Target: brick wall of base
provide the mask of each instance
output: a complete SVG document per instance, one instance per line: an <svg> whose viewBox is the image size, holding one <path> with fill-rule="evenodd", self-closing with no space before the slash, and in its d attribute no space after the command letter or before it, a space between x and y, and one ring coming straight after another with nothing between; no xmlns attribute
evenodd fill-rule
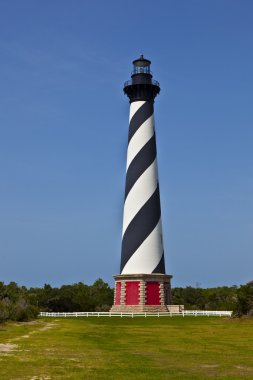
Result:
<svg viewBox="0 0 253 380"><path fill-rule="evenodd" d="M113 276L115 280L114 304L111 309L111 312L168 312L168 305L172 304L171 293L171 288L170 281L172 277L171 275L159 274L127 274L123 275L117 275ZM126 300L126 290L133 282L137 282L139 291L139 303L134 305L129 304L129 293ZM149 293L147 298L147 287ZM120 288L120 298L118 293ZM152 302L157 304L152 305Z"/></svg>

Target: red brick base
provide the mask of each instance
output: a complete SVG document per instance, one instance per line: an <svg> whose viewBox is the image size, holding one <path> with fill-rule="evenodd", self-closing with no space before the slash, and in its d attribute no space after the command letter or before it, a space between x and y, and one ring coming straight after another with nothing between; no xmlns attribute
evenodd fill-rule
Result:
<svg viewBox="0 0 253 380"><path fill-rule="evenodd" d="M167 304L168 305L172 304L171 293L171 288L170 281L172 277L171 275L159 274L126 274L124 275L119 275L113 276L115 280L114 300L114 304L111 309L111 312L168 312Z"/></svg>

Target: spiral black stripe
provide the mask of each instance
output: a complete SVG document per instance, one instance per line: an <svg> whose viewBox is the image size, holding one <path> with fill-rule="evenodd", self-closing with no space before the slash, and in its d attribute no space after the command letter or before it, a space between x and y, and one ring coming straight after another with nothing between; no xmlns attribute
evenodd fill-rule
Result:
<svg viewBox="0 0 253 380"><path fill-rule="evenodd" d="M160 203L159 184L153 194L145 204L139 211L130 223L126 230L122 241L121 264L121 272L127 262L138 248L154 229L158 223L160 219L161 215Z"/></svg>
<svg viewBox="0 0 253 380"><path fill-rule="evenodd" d="M128 143L136 132L139 128L153 113L153 102L149 101L147 101L138 109L131 119L129 128Z"/></svg>
<svg viewBox="0 0 253 380"><path fill-rule="evenodd" d="M155 132L152 137L144 146L138 153L132 161L128 168L126 178L125 195L125 199L135 183L138 179L144 172L152 163L155 160L156 156L156 143Z"/></svg>
<svg viewBox="0 0 253 380"><path fill-rule="evenodd" d="M154 269L152 273L165 273L165 266L164 253L163 251L161 259L156 268Z"/></svg>

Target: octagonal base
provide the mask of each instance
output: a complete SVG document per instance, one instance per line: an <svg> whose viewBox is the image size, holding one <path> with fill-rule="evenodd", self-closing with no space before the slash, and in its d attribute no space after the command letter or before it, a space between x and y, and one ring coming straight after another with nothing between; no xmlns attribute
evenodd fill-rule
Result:
<svg viewBox="0 0 253 380"><path fill-rule="evenodd" d="M153 274L126 274L113 276L115 280L114 299L114 304L111 309L111 312L168 312L167 304L168 305L172 304L171 289L170 281L172 277L171 275L159 274L155 273Z"/></svg>

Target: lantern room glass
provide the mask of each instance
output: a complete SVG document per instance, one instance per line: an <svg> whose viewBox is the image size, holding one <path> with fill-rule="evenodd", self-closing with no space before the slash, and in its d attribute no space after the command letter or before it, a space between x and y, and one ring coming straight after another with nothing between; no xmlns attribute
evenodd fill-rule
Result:
<svg viewBox="0 0 253 380"><path fill-rule="evenodd" d="M131 74L151 74L150 67L150 65L138 65L138 66L134 64L133 69L133 73Z"/></svg>
<svg viewBox="0 0 253 380"><path fill-rule="evenodd" d="M143 55L141 55L139 59L133 61L133 70L132 75L139 74L151 74L150 67L151 62L149 60L145 59Z"/></svg>

